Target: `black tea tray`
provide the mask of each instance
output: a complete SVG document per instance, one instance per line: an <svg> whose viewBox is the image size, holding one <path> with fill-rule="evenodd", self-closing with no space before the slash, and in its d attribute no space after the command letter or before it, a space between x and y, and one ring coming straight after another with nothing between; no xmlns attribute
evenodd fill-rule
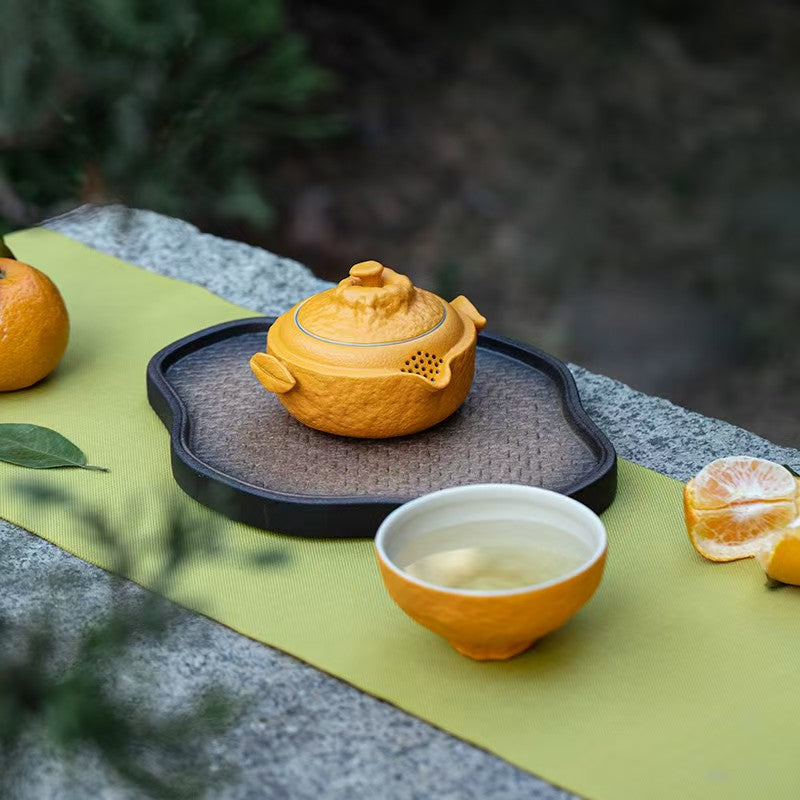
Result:
<svg viewBox="0 0 800 800"><path fill-rule="evenodd" d="M468 398L455 414L431 429L411 436L377 440L338 437L307 428L292 418L276 398L262 387L249 368L250 356L265 349L266 333L274 320L264 317L230 322L205 329L165 347L150 360L147 373L148 401L171 432L171 460L175 481L193 498L235 520L279 533L318 537L372 537L383 518L400 504L430 491L457 485L481 483L518 483L551 489L572 496L599 513L612 502L616 489L616 455L612 445L583 410L572 375L561 361L536 349L485 333L478 337L475 378Z"/></svg>

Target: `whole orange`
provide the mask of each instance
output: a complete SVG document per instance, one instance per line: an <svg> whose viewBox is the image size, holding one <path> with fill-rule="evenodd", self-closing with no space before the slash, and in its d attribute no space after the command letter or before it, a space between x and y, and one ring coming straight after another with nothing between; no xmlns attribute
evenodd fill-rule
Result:
<svg viewBox="0 0 800 800"><path fill-rule="evenodd" d="M33 385L54 370L65 352L69 335L69 321L66 308L58 289L46 275L30 265L9 258L0 258L0 391L12 391Z"/></svg>

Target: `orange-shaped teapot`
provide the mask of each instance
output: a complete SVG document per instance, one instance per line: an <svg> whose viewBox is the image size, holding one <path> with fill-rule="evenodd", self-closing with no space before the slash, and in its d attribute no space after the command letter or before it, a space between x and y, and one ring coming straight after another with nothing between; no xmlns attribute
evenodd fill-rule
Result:
<svg viewBox="0 0 800 800"><path fill-rule="evenodd" d="M280 316L268 331L267 352L254 354L249 365L266 390L274 392L292 416L310 427L338 435L367 438L383 438L419 432L445 419L462 404L472 384L477 334L487 321L463 295L448 303L433 293L414 287L409 278L372 260L356 264L336 287L311 296Z"/></svg>

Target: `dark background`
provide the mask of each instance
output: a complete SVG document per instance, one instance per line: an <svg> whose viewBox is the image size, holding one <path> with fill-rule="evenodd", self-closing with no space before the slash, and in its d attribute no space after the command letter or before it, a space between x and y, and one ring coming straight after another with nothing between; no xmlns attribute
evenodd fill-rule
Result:
<svg viewBox="0 0 800 800"><path fill-rule="evenodd" d="M339 279L355 261L376 258L410 275L417 284L448 296L465 293L501 332L706 414L729 420L784 444L800 446L800 6L779 0L688 2L466 2L346 3L225 0L176 0L168 4L139 0L6 0L0 32L0 226L9 231L84 202L121 202L180 216L209 231L254 243L297 258L328 279Z"/></svg>

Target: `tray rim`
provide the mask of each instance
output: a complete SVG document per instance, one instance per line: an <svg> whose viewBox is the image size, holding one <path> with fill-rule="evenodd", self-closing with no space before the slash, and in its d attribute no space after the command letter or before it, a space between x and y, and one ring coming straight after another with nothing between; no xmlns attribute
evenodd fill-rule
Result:
<svg viewBox="0 0 800 800"><path fill-rule="evenodd" d="M254 333L266 334L276 317L258 316L228 321L202 329L179 339L158 351L149 361L146 373L148 401L169 432L172 473L178 485L195 500L235 520L279 533L315 538L372 538L381 520L409 498L388 496L303 495L282 492L252 484L230 475L203 460L190 448L191 419L185 404L167 378L167 370L181 359L206 347L236 336ZM560 392L565 419L597 456L597 464L578 481L558 491L582 502L600 514L614 500L617 483L617 455L612 443L589 416L582 404L573 375L561 360L534 347L492 333L480 333L477 346L497 352L545 373L553 380ZM339 526L333 531L328 523L337 512L348 514L348 521L338 517ZM362 532L336 533L343 528Z"/></svg>

